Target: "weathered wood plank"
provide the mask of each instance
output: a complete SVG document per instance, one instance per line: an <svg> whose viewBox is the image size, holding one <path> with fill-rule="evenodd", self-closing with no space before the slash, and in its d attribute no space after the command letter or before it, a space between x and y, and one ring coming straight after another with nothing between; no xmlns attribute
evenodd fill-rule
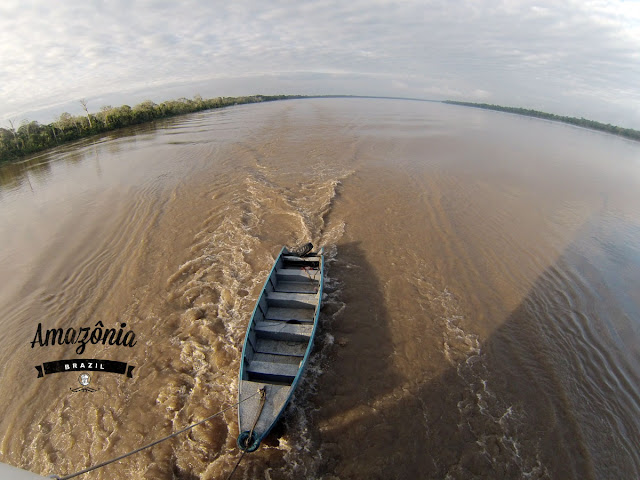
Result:
<svg viewBox="0 0 640 480"><path fill-rule="evenodd" d="M317 294L299 293L292 293L272 292L267 295L267 302L270 307L299 308L307 308L314 309L318 302L318 298Z"/></svg>
<svg viewBox="0 0 640 480"><path fill-rule="evenodd" d="M238 405L239 431L247 431L254 427L255 419L258 418L258 422L255 426L256 432L263 432L270 427L274 419L285 404L291 391L290 384L276 384L273 382L267 382L240 380L238 389L240 401L249 398ZM267 396L264 407L261 406L260 396L255 394L259 389L266 386Z"/></svg>
<svg viewBox="0 0 640 480"><path fill-rule="evenodd" d="M265 318L268 320L275 320L282 321L297 320L303 322L314 322L315 310L307 308L288 308L270 307Z"/></svg>
<svg viewBox="0 0 640 480"><path fill-rule="evenodd" d="M286 293L316 293L318 289L318 284L314 284L308 280L305 282L278 282L276 289L277 292Z"/></svg>
<svg viewBox="0 0 640 480"><path fill-rule="evenodd" d="M309 338L313 330L313 324L292 324L281 322L260 322L255 325L255 330L258 337L281 340L288 341L308 341Z"/></svg>
<svg viewBox="0 0 640 480"><path fill-rule="evenodd" d="M266 376L283 377L287 377L293 380L299 369L298 365L287 363L279 363L258 361L254 360L248 365L247 370L250 374Z"/></svg>
<svg viewBox="0 0 640 480"><path fill-rule="evenodd" d="M299 268L292 268L290 269L280 269L276 271L276 275L279 282L281 281L310 282L314 284L319 284L319 270L315 269L303 270Z"/></svg>
<svg viewBox="0 0 640 480"><path fill-rule="evenodd" d="M257 340L255 348L258 353L278 355L285 355L299 357L303 357L306 352L308 344L305 340L304 342L298 341L284 341L262 338Z"/></svg>
<svg viewBox="0 0 640 480"><path fill-rule="evenodd" d="M307 263L312 262L316 262L316 263L320 261L320 257L316 256L299 257L299 256L285 254L281 257L285 262L289 261L289 262L293 261L294 262L303 262Z"/></svg>
<svg viewBox="0 0 640 480"><path fill-rule="evenodd" d="M268 353L256 353L253 359L250 364L257 361L259 362L279 364L287 364L296 365L298 368L303 357L292 355L276 354Z"/></svg>

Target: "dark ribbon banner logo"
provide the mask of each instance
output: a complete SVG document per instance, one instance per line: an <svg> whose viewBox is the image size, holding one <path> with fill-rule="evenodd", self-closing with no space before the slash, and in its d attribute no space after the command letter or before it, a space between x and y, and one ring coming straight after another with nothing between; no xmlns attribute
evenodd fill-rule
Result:
<svg viewBox="0 0 640 480"><path fill-rule="evenodd" d="M35 367L38 372L38 379L48 374L60 373L76 371L94 371L121 374L126 374L127 378L132 378L132 372L135 367L124 362L94 359L72 359L68 360L62 360L44 363Z"/></svg>

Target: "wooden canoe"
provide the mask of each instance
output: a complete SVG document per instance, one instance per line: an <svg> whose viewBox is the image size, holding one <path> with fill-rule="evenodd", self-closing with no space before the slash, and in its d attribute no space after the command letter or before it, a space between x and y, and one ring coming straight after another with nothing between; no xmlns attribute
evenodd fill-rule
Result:
<svg viewBox="0 0 640 480"><path fill-rule="evenodd" d="M245 337L239 376L238 396L239 400L238 415L239 434L237 442L239 448L248 452L255 451L283 413L303 373L311 351L321 306L324 271L324 258L323 249L316 253L310 253L303 257L292 254L283 248L273 266L255 306Z"/></svg>

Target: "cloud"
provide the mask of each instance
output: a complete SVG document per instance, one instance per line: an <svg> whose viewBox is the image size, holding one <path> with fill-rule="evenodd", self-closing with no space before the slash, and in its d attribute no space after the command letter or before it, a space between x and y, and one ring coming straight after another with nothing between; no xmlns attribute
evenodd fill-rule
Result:
<svg viewBox="0 0 640 480"><path fill-rule="evenodd" d="M420 96L425 95L474 99L543 109L553 107L561 114L601 116L605 102L612 105L604 121L614 118L640 126L640 113L628 105L640 104L640 8L637 3L617 1L504 1L482 0L399 2L353 0L320 2L249 1L231 2L94 2L72 1L60 2L5 0L0 6L0 118L19 115L23 112L62 104L84 97L91 99L120 93L128 103L126 92L167 90L176 85L232 85L231 79L242 78L246 94L258 93L266 76L279 79L283 94L320 89L316 93L334 93ZM318 74L310 85L291 82L307 72ZM319 77L326 81L326 92L318 82ZM329 71L340 74L335 79L325 75Z"/></svg>

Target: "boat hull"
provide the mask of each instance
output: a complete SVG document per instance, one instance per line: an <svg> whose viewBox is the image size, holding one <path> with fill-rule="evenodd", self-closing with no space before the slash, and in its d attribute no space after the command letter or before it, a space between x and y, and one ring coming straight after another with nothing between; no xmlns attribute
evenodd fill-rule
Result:
<svg viewBox="0 0 640 480"><path fill-rule="evenodd" d="M324 256L322 251L301 257L290 254L283 248L269 273L255 307L245 335L239 378L239 397L238 420L240 434L237 442L240 449L248 451L256 450L284 412L304 372L313 344L321 305L324 271Z"/></svg>

